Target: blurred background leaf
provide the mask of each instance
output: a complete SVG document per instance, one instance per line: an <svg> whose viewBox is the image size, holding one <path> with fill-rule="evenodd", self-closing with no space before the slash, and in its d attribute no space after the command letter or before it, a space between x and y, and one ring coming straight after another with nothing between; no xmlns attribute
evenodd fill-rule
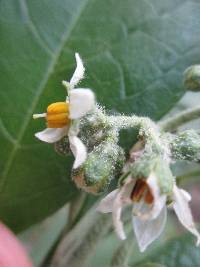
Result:
<svg viewBox="0 0 200 267"><path fill-rule="evenodd" d="M68 212L68 210L66 206L58 211L52 216L51 217L46 219L41 223L35 225L24 231L18 235L18 236L25 246L31 257L35 267L40 267L43 262L47 256L50 252L54 245L58 240L58 239L62 232L67 222Z"/></svg>
<svg viewBox="0 0 200 267"><path fill-rule="evenodd" d="M59 0L55 1L45 0L1 0L0 5L0 45L1 53L0 66L1 70L0 77L1 81L0 132L1 159L0 164L0 215L1 219L15 231L19 231L48 216L76 195L77 191L70 180L71 159L62 157L55 154L51 145L43 144L34 138L34 133L45 127L44 121L32 122L32 114L45 111L47 105L53 102L63 100L65 96L65 92L61 86L61 80L70 78L75 66L74 54L77 50L81 54L86 66L86 78L82 85L88 87L93 88L97 95L97 100L108 109L114 112L135 113L149 116L154 119L160 119L180 98L183 94L182 81L182 73L185 68L200 61L199 47L200 35L200 4L196 1L169 0L165 1L153 0L117 0ZM126 139L129 146L132 141L132 136Z"/></svg>
<svg viewBox="0 0 200 267"><path fill-rule="evenodd" d="M161 264L163 264L168 267L175 267L179 266L184 267L195 267L199 266L200 258L199 248L194 245L195 240L194 239L190 234L186 234L186 235L177 237L169 241L163 246L155 252L155 254L149 257L148 260L153 262L157 262ZM146 261L145 259L144 262Z"/></svg>

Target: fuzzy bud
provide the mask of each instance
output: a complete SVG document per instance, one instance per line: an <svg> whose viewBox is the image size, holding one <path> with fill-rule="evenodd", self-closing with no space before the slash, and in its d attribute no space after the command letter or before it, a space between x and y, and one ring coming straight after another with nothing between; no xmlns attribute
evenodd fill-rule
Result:
<svg viewBox="0 0 200 267"><path fill-rule="evenodd" d="M196 92L200 91L200 65L193 65L186 69L184 73L184 84L187 90L193 91Z"/></svg>
<svg viewBox="0 0 200 267"><path fill-rule="evenodd" d="M70 154L71 152L70 148L69 139L67 136L64 136L63 138L54 144L54 148L57 153L61 155L64 155L65 156Z"/></svg>
<svg viewBox="0 0 200 267"><path fill-rule="evenodd" d="M87 147L89 151L93 150L94 147L97 146L104 141L107 137L109 130L110 132L110 127L106 126L105 117L103 112L100 108L96 108L95 112L89 113L80 120L80 130L79 134L84 143Z"/></svg>
<svg viewBox="0 0 200 267"><path fill-rule="evenodd" d="M200 135L193 130L188 130L178 134L172 141L171 146L172 156L177 159L188 160L199 162L200 158Z"/></svg>
<svg viewBox="0 0 200 267"><path fill-rule="evenodd" d="M95 194L97 194L105 191L113 178L119 175L122 168L125 160L124 153L121 147L116 144L106 141L95 147L93 151L89 153L87 159L84 164L80 169L74 171L73 175L73 179L78 187L82 188L86 191Z"/></svg>

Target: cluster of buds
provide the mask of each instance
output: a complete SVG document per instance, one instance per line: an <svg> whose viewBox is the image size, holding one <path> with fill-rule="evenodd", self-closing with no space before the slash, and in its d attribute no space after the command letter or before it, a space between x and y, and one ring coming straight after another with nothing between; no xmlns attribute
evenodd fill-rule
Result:
<svg viewBox="0 0 200 267"><path fill-rule="evenodd" d="M199 161L200 137L195 131L188 131L175 135L163 133L155 123L148 118L135 116L108 116L105 111L95 103L95 96L91 89L81 88L74 88L84 76L84 67L81 59L77 53L76 58L77 67L69 83L64 80L63 84L67 90L67 96L66 101L54 103L48 106L46 113L32 115L35 118L46 118L47 129L35 134L37 138L43 141L55 144L56 152L66 155L71 151L75 158L72 170L72 179L78 187L92 194L97 194L105 192L113 179L118 179L118 188L113 191L101 200L98 209L102 213L113 212L113 222L117 235L122 239L126 238L121 217L122 208L128 205L132 205L132 222L135 234L141 251L143 251L160 235L165 225L167 214L167 206L172 206L181 224L197 237L198 246L200 242L200 236L195 227L189 206L190 196L186 191L177 187L175 178L172 173L170 166L172 160L177 159L183 159ZM138 132L138 141L130 152L129 157L125 164L125 153L123 149L119 144L119 130L129 128L135 128ZM189 69L185 75L191 78Z"/></svg>

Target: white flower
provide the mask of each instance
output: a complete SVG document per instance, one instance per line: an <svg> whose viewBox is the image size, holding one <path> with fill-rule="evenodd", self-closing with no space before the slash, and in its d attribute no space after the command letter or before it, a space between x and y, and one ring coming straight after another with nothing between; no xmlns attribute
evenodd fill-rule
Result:
<svg viewBox="0 0 200 267"><path fill-rule="evenodd" d="M57 102L49 105L47 109L47 113L38 114L34 114L33 117L34 119L38 118L45 117L47 122L47 128L44 130L35 134L37 138L45 142L54 143L58 141L65 136L68 135L71 149L73 154L74 154L75 160L73 168L77 168L86 160L87 154L87 150L85 146L82 142L77 136L79 130L77 120L84 116L88 112L94 107L95 103L95 98L93 93L90 89L80 88L74 89L74 88L84 76L84 67L81 58L77 52L75 55L77 67L69 83L63 80L63 85L67 88L68 94L65 102Z"/></svg>
<svg viewBox="0 0 200 267"><path fill-rule="evenodd" d="M129 204L133 204L132 224L141 253L156 239L157 239L162 232L165 225L167 216L166 195L161 194L157 181L156 175L152 173L146 180L139 179L135 180L130 177L126 180L123 186L119 189L114 190L103 199L101 201L97 209L101 212L104 213L112 212L113 216L113 222L115 230L119 238L123 240L127 238L126 237L121 219L122 208ZM174 183L173 192L173 208L179 220L185 228L197 237L197 245L200 245L200 235L196 229L193 220L190 208L188 203L191 199L190 195L185 190L178 188Z"/></svg>

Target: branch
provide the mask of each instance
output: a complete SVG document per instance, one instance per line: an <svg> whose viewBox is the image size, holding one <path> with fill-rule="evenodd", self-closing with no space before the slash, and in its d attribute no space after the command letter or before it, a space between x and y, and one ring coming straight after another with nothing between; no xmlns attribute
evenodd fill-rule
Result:
<svg viewBox="0 0 200 267"><path fill-rule="evenodd" d="M169 119L164 120L164 121L159 123L160 127L165 131L171 131L175 130L180 126L192 120L196 119L200 117L200 107L198 106L199 107L192 108L182 112L173 117Z"/></svg>

